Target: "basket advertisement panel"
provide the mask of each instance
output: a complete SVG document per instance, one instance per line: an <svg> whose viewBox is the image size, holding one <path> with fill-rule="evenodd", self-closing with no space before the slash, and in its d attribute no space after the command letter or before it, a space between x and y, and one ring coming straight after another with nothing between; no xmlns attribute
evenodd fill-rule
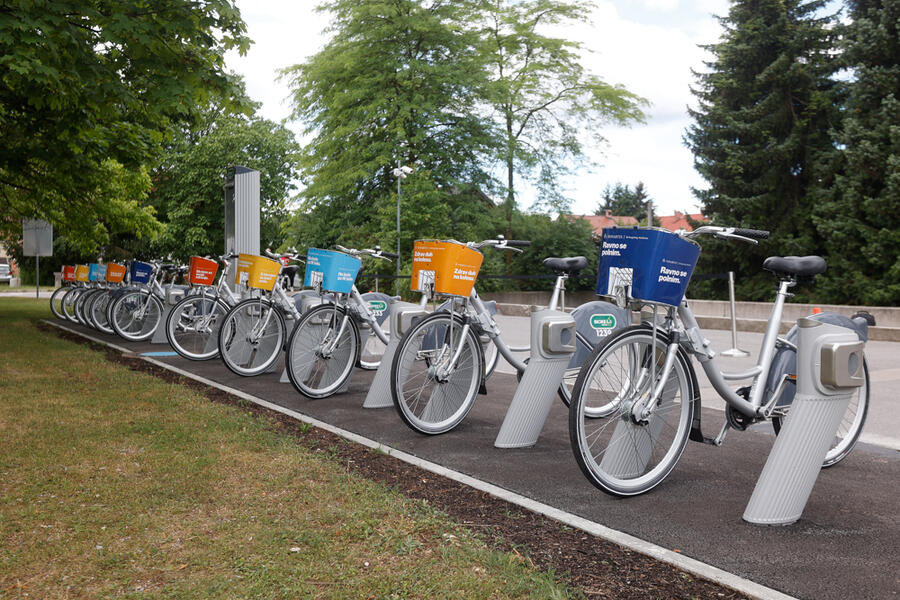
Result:
<svg viewBox="0 0 900 600"><path fill-rule="evenodd" d="M238 266L236 274L235 283L245 285L252 288L270 291L274 288L279 273L281 269L281 263L264 257L248 254L240 254L238 258Z"/></svg>
<svg viewBox="0 0 900 600"><path fill-rule="evenodd" d="M89 266L88 277L88 281L92 282L96 282L98 280L100 265L96 263L91 263Z"/></svg>
<svg viewBox="0 0 900 600"><path fill-rule="evenodd" d="M75 269L75 277L76 281L85 283L89 281L88 277L89 275L89 267L86 265L77 265Z"/></svg>
<svg viewBox="0 0 900 600"><path fill-rule="evenodd" d="M131 265L131 283L138 284L148 284L152 275L153 269L152 265L139 261L133 261Z"/></svg>
<svg viewBox="0 0 900 600"><path fill-rule="evenodd" d="M350 293L361 266L361 260L340 252L314 248L308 248L304 282L304 286L315 287L319 285L323 290L335 293Z"/></svg>
<svg viewBox="0 0 900 600"><path fill-rule="evenodd" d="M110 263L106 265L106 281L112 283L120 283L124 280L127 270L125 266L117 263Z"/></svg>
<svg viewBox="0 0 900 600"><path fill-rule="evenodd" d="M445 249L441 242L437 240L418 240L414 242L413 255L413 263L411 277L411 288L413 291L426 292L430 290L430 286L433 286L435 282L435 265L440 263Z"/></svg>
<svg viewBox="0 0 900 600"><path fill-rule="evenodd" d="M209 286L213 285L214 280L219 267L216 261L197 256L191 256L189 264L189 282L193 285L204 285Z"/></svg>
<svg viewBox="0 0 900 600"><path fill-rule="evenodd" d="M468 297L476 281L483 259L483 254L458 242L448 241L421 241L414 244L413 283L419 291L424 291L430 281L433 280L435 293L441 294Z"/></svg>
<svg viewBox="0 0 900 600"><path fill-rule="evenodd" d="M99 264L97 270L97 281L105 281L107 272L107 265L103 264Z"/></svg>
<svg viewBox="0 0 900 600"><path fill-rule="evenodd" d="M75 281L75 267L70 265L65 265L62 269L62 277L64 281L70 282Z"/></svg>
<svg viewBox="0 0 900 600"><path fill-rule="evenodd" d="M665 230L655 229L627 229L611 228L603 230L601 253L596 292L600 296L616 296L619 287L631 285L631 298L643 301L678 306L681 302L700 253L700 246Z"/></svg>

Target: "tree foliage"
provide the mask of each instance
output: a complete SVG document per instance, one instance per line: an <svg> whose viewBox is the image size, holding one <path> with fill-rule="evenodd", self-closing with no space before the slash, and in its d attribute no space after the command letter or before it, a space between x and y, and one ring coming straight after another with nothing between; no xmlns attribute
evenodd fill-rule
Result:
<svg viewBox="0 0 900 600"><path fill-rule="evenodd" d="M842 63L854 76L844 111L843 126L837 134L838 147L843 149L832 186L823 194L813 213L818 234L826 241L825 252L829 265L820 287L823 292L842 302L881 305L897 305L900 301L900 185L900 38L900 4L893 1L871 0L854 0L849 2L851 20L844 32Z"/></svg>
<svg viewBox="0 0 900 600"><path fill-rule="evenodd" d="M619 85L611 85L585 69L581 60L582 44L546 34L548 29L587 22L592 4L588 2L557 0L486 0L483 6L485 29L480 35L481 48L490 71L487 100L496 113L496 130L502 139L497 155L505 171L505 202L508 221L516 204L516 176L534 183L539 197L532 209L559 213L568 211L570 202L561 191L559 178L585 162L584 143L603 144L602 125L610 123L622 125L645 120L641 109L649 103Z"/></svg>
<svg viewBox="0 0 900 600"><path fill-rule="evenodd" d="M738 0L732 4L728 16L720 19L725 31L719 43L706 47L715 57L706 64L708 71L695 74L698 84L693 90L700 107L690 112L694 122L684 139L695 155L695 167L708 183L709 189L694 190L704 213L715 224L771 230L772 240L753 248L716 244L705 245L699 269L709 272L735 270L741 299L768 299L771 293L771 276L759 269L765 256L775 254L812 254L823 248L811 222L812 203L822 186L820 165L833 161L835 148L829 131L837 124L841 88L832 77L838 66L832 50L835 43L834 16L821 16L825 4L823 0Z"/></svg>
<svg viewBox="0 0 900 600"><path fill-rule="evenodd" d="M594 214L603 215L608 211L615 216L629 216L646 220L647 207L648 203L653 207L653 202L649 195L643 182L638 182L634 188L617 181L615 185L607 185L602 192L601 200Z"/></svg>
<svg viewBox="0 0 900 600"><path fill-rule="evenodd" d="M241 165L260 171L261 242L263 246L279 247L285 238L281 227L288 217L288 205L296 176L300 147L291 131L283 125L262 119L223 114L216 116L202 131L183 132L163 156L159 167L153 172L154 186L150 198L165 226L164 232L154 248L155 253L184 260L192 254L217 255L224 251L224 186L226 168L231 165Z"/></svg>
<svg viewBox="0 0 900 600"><path fill-rule="evenodd" d="M233 0L207 0L201 3L189 0L125 0L110 2L98 0L10 0L0 5L0 127L0 211L14 218L35 217L47 219L84 249L94 249L117 224L109 222L109 215L96 200L110 192L106 185L113 163L139 177L143 168L155 158L175 128L192 123L210 96L241 99L235 78L224 72L224 51L234 47L243 52L249 45L244 26ZM128 221L142 233L154 233L152 213L138 196L121 197L116 208L120 221Z"/></svg>
<svg viewBox="0 0 900 600"><path fill-rule="evenodd" d="M333 14L332 38L324 48L306 62L283 71L293 87L294 117L304 122L311 139L301 159L305 187L295 232L314 232L308 241L312 244L375 238L393 249L398 185L391 171L401 163L415 170L403 183L401 206L402 252L410 252L413 238L438 231L453 220L451 195L488 181L482 159L490 142L481 117L472 110L481 75L472 38L457 30L471 5L467 2L398 0L334 0L319 7Z"/></svg>

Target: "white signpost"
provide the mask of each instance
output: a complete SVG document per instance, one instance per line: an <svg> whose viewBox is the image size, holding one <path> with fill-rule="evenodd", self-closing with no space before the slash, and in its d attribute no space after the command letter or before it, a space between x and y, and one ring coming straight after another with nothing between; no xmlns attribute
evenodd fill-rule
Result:
<svg viewBox="0 0 900 600"><path fill-rule="evenodd" d="M52 224L41 220L23 219L23 256L34 256L36 259L36 298L39 298L39 256L52 256L53 250L53 231Z"/></svg>

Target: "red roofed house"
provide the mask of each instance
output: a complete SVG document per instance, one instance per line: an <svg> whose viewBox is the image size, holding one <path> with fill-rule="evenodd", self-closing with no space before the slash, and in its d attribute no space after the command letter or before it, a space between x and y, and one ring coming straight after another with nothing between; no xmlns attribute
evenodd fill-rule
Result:
<svg viewBox="0 0 900 600"><path fill-rule="evenodd" d="M684 229L691 232L692 228L688 221L688 217L695 221L700 221L705 222L709 220L700 213L692 214L684 214L678 211L677 210L673 216L660 216L656 217L660 220L661 227L670 231L674 231L680 229Z"/></svg>

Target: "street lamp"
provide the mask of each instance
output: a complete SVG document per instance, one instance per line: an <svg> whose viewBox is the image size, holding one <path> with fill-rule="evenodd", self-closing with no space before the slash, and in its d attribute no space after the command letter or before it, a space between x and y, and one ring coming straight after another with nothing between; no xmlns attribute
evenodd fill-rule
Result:
<svg viewBox="0 0 900 600"><path fill-rule="evenodd" d="M401 181L406 178L409 174L413 172L412 168L404 165L392 170L392 174L397 178L398 192L396 218L397 236L397 253L398 257L396 260L396 274L399 279L400 273L400 210L401 188Z"/></svg>

